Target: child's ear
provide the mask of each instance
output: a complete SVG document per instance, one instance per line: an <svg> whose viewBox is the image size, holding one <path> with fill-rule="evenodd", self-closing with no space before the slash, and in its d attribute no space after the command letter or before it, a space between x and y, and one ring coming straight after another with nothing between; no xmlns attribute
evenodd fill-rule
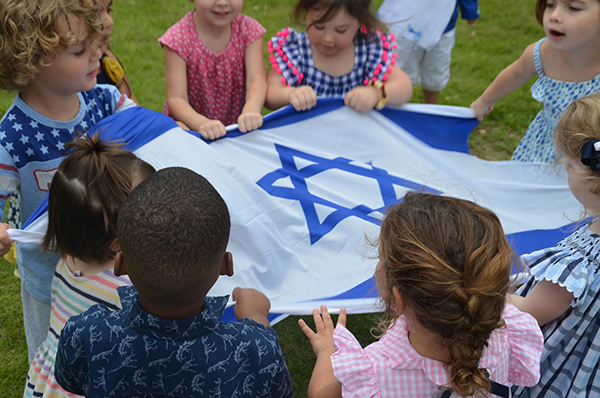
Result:
<svg viewBox="0 0 600 398"><path fill-rule="evenodd" d="M118 251L115 256L114 263L114 268L113 273L117 276L127 275L127 270L122 251Z"/></svg>
<svg viewBox="0 0 600 398"><path fill-rule="evenodd" d="M394 306L393 306L396 311L397 315L398 316L402 315L405 311L406 305L402 297L402 296L397 287L393 286L392 290L394 302Z"/></svg>
<svg viewBox="0 0 600 398"><path fill-rule="evenodd" d="M233 265L233 257L231 252L225 252L225 253L221 266L220 276L221 275L233 276L234 272Z"/></svg>
<svg viewBox="0 0 600 398"><path fill-rule="evenodd" d="M114 253L120 252L120 244L118 238L114 238L109 245L109 247Z"/></svg>

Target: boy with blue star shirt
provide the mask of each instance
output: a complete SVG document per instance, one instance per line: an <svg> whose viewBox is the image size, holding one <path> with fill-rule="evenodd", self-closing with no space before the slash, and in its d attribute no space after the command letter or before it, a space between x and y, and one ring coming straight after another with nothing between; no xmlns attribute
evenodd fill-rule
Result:
<svg viewBox="0 0 600 398"><path fill-rule="evenodd" d="M121 251L115 257L114 275L128 274L134 286L118 287L122 310L112 311L104 305L95 305L80 315L70 318L62 331L58 345L55 369L56 380L65 390L88 397L161 397L169 395L180 397L264 397L283 398L292 397L291 382L276 332L271 328L267 317L271 304L265 295L253 289L233 289L236 321L226 323L221 320L229 296L211 297L206 295L221 275L233 276L233 259L227 248L231 225L227 205L212 185L203 177L191 170L179 166L160 170L142 181L131 193L120 210L117 225L117 235Z"/></svg>
<svg viewBox="0 0 600 398"><path fill-rule="evenodd" d="M52 177L63 158L64 145L71 140L77 132L85 132L101 119L135 105L112 86L96 86L96 76L99 71L103 34L100 2L93 0L40 0L36 1L4 0L0 9L0 89L20 91L0 122L0 219L5 219L4 209L8 196L15 191L21 193L21 217L26 220L47 194ZM58 258L57 254L42 253L37 245L17 244L17 260L22 282L22 295L24 322L30 363L37 348L45 339L49 327L51 282ZM6 231L9 225L0 223L0 256L9 251L12 241Z"/></svg>

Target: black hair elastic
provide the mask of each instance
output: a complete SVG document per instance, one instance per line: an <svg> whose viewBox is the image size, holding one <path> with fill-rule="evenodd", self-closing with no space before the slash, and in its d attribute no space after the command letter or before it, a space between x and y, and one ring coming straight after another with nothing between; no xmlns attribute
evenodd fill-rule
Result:
<svg viewBox="0 0 600 398"><path fill-rule="evenodd" d="M596 139L586 142L582 147L581 152L581 162L585 165L589 166L592 171L596 171L600 170L600 140Z"/></svg>

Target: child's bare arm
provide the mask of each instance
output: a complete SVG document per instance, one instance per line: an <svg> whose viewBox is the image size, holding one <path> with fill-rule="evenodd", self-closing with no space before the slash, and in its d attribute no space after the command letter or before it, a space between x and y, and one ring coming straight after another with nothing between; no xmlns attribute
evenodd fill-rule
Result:
<svg viewBox="0 0 600 398"><path fill-rule="evenodd" d="M232 293L232 298L236 303L234 307L234 313L237 319L248 318L269 327L271 326L268 318L268 314L271 306L268 298L262 293L254 289L236 287Z"/></svg>
<svg viewBox="0 0 600 398"><path fill-rule="evenodd" d="M536 284L526 297L514 295L509 295L508 302L514 304L520 311L527 312L535 318L541 326L559 317L568 310L574 297L574 295L565 288L556 283L546 280L542 280Z"/></svg>
<svg viewBox="0 0 600 398"><path fill-rule="evenodd" d="M271 69L268 74L267 80L268 84L266 103L265 106L269 109L274 110L290 104L298 111L310 109L316 105L317 97L313 88L309 86L287 87L286 83L282 83L281 80L282 76L273 69Z"/></svg>
<svg viewBox="0 0 600 398"><path fill-rule="evenodd" d="M535 43L528 46L524 51L520 58L515 61L501 72L479 98L469 106L475 111L478 120L483 120L484 116L492 110L495 102L519 88L533 77L537 75L533 57L533 52L535 47Z"/></svg>
<svg viewBox="0 0 600 398"><path fill-rule="evenodd" d="M335 352L333 339L334 325L325 305L321 305L321 315L317 309L313 309L313 318L315 323L316 333L300 318L299 325L302 330L309 340L317 358L311 377L309 385L308 394L309 398L337 398L342 396L342 388L341 384L334 376L331 360L331 355ZM342 308L339 315L338 323L345 326L346 322L346 309Z"/></svg>
<svg viewBox="0 0 600 398"><path fill-rule="evenodd" d="M186 62L173 50L163 45L165 58L166 72L167 96L167 104L170 112L176 120L181 121L191 129L200 132L203 138L212 140L220 137L226 134L225 126L220 121L208 119L194 110L189 103L187 84Z"/></svg>
<svg viewBox="0 0 600 398"><path fill-rule="evenodd" d="M263 56L263 45L262 36L253 42L246 48L245 55L246 81L246 97L244 106L241 114L238 118L238 125L241 132L245 132L257 129L262 126L263 120L261 112L265 101L267 89L267 84Z"/></svg>
<svg viewBox="0 0 600 398"><path fill-rule="evenodd" d="M405 72L396 66L393 66L393 70L385 84L385 88L387 95L387 104L398 106L405 104L410 100L413 90L411 79Z"/></svg>

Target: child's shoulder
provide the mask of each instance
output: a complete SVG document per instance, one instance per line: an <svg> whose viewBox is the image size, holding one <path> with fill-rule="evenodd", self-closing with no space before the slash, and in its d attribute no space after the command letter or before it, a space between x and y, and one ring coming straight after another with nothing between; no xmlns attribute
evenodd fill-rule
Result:
<svg viewBox="0 0 600 398"><path fill-rule="evenodd" d="M183 25L194 25L193 14L194 10L192 10L187 13L180 19L174 24L168 29L170 30L179 27Z"/></svg>
<svg viewBox="0 0 600 398"><path fill-rule="evenodd" d="M89 112L94 112L101 118L109 116L117 112L136 106L135 103L120 92L117 87L109 84L97 84L93 89L81 93L83 100Z"/></svg>
<svg viewBox="0 0 600 398"><path fill-rule="evenodd" d="M257 20L247 15L243 14L240 14L234 19L233 23L244 24L260 24Z"/></svg>
<svg viewBox="0 0 600 398"><path fill-rule="evenodd" d="M512 351L516 351L519 358L528 360L532 357L538 356L538 362L543 345L543 337L537 321L533 316L525 312L520 311L517 307L507 302L501 316L505 325L504 327L495 329L488 341L488 347L482 360L482 367L492 368L491 364L507 354L502 352L509 346Z"/></svg>
<svg viewBox="0 0 600 398"><path fill-rule="evenodd" d="M574 294L576 302L584 298L586 292L592 284L592 280L600 275L600 236L591 231L587 223L552 247L539 250L522 256L523 262L528 265L530 274L538 281L547 280L565 287Z"/></svg>
<svg viewBox="0 0 600 398"><path fill-rule="evenodd" d="M112 310L105 305L101 304L95 304L83 312L68 319L63 332L65 338L79 335L84 330L111 327L109 326L113 321L115 311Z"/></svg>
<svg viewBox="0 0 600 398"><path fill-rule="evenodd" d="M19 94L17 94L8 108L0 120L0 130L4 130L7 126L14 125L16 120L17 119L21 119L26 117L30 117L33 115L28 115L27 108L31 109L30 107L26 106L25 102L21 99Z"/></svg>
<svg viewBox="0 0 600 398"><path fill-rule="evenodd" d="M589 223L586 223L557 243L554 247L546 248L523 255L522 258L530 267L535 267L543 263L554 264L558 263L568 265L569 269L573 268L570 264L575 263L586 262L597 262L600 256L600 236L592 231Z"/></svg>
<svg viewBox="0 0 600 398"><path fill-rule="evenodd" d="M535 385L539 379L539 363L544 343L543 335L536 320L529 314L519 311L513 304L506 304L502 316L505 326L494 331L488 340L488 344L480 361L480 368L490 369L493 375L496 369L496 376L506 379L493 379L502 384L508 382L525 386ZM500 375L505 372L505 376Z"/></svg>
<svg viewBox="0 0 600 398"><path fill-rule="evenodd" d="M193 16L193 10L186 14L179 20L167 29L165 33L158 38L159 43L164 44L168 43L174 39L174 37L182 35L187 36L192 35L196 30L194 23Z"/></svg>
<svg viewBox="0 0 600 398"><path fill-rule="evenodd" d="M232 24L232 35L242 36L248 41L253 41L258 38L262 36L267 30L255 19L244 14L239 14L234 20Z"/></svg>

